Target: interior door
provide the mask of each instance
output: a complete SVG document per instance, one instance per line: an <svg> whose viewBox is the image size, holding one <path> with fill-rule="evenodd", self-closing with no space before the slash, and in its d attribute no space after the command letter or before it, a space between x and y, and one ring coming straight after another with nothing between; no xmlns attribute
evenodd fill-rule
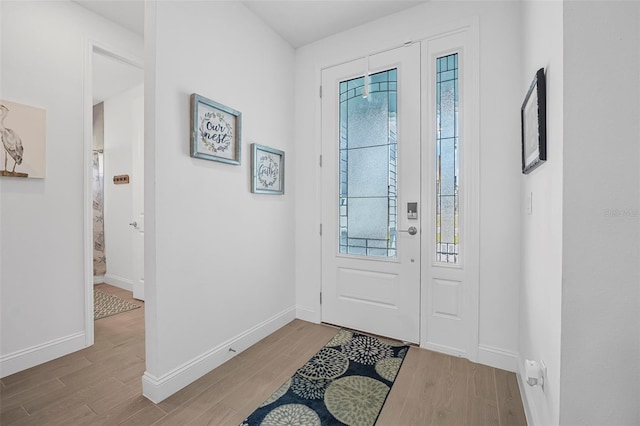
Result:
<svg viewBox="0 0 640 426"><path fill-rule="evenodd" d="M132 202L133 214L134 233L132 241L133 245L133 296L135 299L144 300L144 100L142 86L139 90L140 95L133 100L133 106L132 113L134 117L133 123L140 123L134 130L132 149L132 172L133 178L132 187L133 198Z"/></svg>
<svg viewBox="0 0 640 426"><path fill-rule="evenodd" d="M419 223L420 185L420 45L410 45L322 70L322 321L410 342L418 342L420 335L420 227Z"/></svg>

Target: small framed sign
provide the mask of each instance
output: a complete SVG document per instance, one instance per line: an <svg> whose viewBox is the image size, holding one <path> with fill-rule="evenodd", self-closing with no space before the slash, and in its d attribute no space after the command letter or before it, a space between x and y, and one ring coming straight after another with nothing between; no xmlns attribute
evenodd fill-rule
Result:
<svg viewBox="0 0 640 426"><path fill-rule="evenodd" d="M542 68L537 71L536 75L531 84L521 109L522 137L522 173L527 174L546 161L546 87L544 69Z"/></svg>
<svg viewBox="0 0 640 426"><path fill-rule="evenodd" d="M252 193L273 194L280 195L284 194L284 182L285 152L255 143L251 145L252 149Z"/></svg>
<svg viewBox="0 0 640 426"><path fill-rule="evenodd" d="M241 116L240 112L194 93L191 97L191 157L222 162L239 166L241 158Z"/></svg>

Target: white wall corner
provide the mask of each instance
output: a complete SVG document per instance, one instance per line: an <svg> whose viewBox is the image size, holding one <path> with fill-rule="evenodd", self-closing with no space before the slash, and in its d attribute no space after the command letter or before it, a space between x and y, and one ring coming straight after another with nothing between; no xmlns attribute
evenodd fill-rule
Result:
<svg viewBox="0 0 640 426"><path fill-rule="evenodd" d="M103 282L120 288L129 291L133 291L133 281L127 278L115 275L109 274L107 273L104 277Z"/></svg>
<svg viewBox="0 0 640 426"><path fill-rule="evenodd" d="M79 332L70 335L21 350L0 357L0 378L2 378L52 360L71 353L85 348L85 332Z"/></svg>
<svg viewBox="0 0 640 426"><path fill-rule="evenodd" d="M494 347L486 345L479 345L478 350L478 362L482 364L512 372L518 372L517 364L519 355L517 353Z"/></svg>
<svg viewBox="0 0 640 426"><path fill-rule="evenodd" d="M161 376L157 377L146 371L142 378L143 395L154 403L158 403L180 390L242 352L251 346L295 319L296 315L296 308L292 306L257 325L243 332ZM236 352L230 352L230 347Z"/></svg>
<svg viewBox="0 0 640 426"><path fill-rule="evenodd" d="M314 309L297 305L296 308L296 318L302 320L318 324L321 322L321 317L320 312Z"/></svg>

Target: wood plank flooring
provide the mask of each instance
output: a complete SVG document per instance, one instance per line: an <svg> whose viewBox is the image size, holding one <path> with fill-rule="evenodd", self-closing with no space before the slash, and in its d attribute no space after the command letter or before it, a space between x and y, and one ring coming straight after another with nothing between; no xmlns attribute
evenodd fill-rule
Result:
<svg viewBox="0 0 640 426"><path fill-rule="evenodd" d="M295 320L158 405L141 396L141 377L144 371L144 307L95 321L95 342L94 346L0 380L0 425L238 425L338 331L332 327ZM376 425L526 425L523 409L515 374L473 363L466 360L412 347L409 351ZM103 291L131 300L131 293L108 285L98 285Z"/></svg>

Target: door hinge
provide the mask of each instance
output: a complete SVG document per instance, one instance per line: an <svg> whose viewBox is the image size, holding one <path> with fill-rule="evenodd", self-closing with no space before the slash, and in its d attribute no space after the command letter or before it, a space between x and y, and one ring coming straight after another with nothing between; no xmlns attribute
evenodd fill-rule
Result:
<svg viewBox="0 0 640 426"><path fill-rule="evenodd" d="M320 224L319 229L319 233L321 237L322 235L322 224Z"/></svg>
<svg viewBox="0 0 640 426"><path fill-rule="evenodd" d="M320 155L319 158L319 166L322 167L322 155Z"/></svg>
<svg viewBox="0 0 640 426"><path fill-rule="evenodd" d="M320 292L320 303L322 306L322 292Z"/></svg>
<svg viewBox="0 0 640 426"><path fill-rule="evenodd" d="M322 87L320 84L319 91L319 97L322 98Z"/></svg>

